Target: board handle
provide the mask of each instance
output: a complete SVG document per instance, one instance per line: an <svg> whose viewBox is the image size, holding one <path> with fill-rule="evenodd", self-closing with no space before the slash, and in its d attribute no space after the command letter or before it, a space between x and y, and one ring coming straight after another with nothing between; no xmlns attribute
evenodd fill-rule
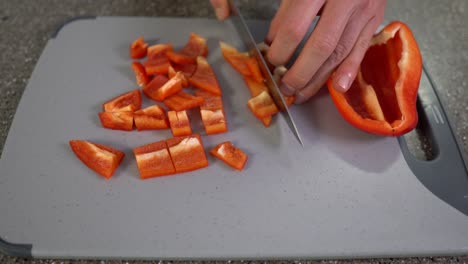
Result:
<svg viewBox="0 0 468 264"><path fill-rule="evenodd" d="M410 151L406 140L403 136L398 138L402 152L410 168L423 185L438 197L464 214L468 216L468 166L467 160L462 148L462 144L456 137L442 105L433 81L427 71L425 66L423 66L423 73L418 93L418 110L420 118L420 122L425 122L422 126L427 131L424 131L432 143L434 158L430 160L422 160L415 157Z"/></svg>

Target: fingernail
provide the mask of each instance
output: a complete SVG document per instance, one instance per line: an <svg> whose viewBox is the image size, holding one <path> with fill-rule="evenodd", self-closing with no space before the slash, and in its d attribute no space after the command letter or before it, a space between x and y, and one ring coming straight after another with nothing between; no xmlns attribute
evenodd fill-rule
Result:
<svg viewBox="0 0 468 264"><path fill-rule="evenodd" d="M280 89L283 94L287 96L290 96L294 94L294 90L289 86L286 84L282 83L280 86Z"/></svg>
<svg viewBox="0 0 468 264"><path fill-rule="evenodd" d="M223 20L224 18L223 9L220 7L215 7L215 14L218 19L219 20Z"/></svg>
<svg viewBox="0 0 468 264"><path fill-rule="evenodd" d="M337 85L336 87L338 91L342 92L346 92L350 87L352 81L351 76L351 74L344 74L340 76L337 81Z"/></svg>

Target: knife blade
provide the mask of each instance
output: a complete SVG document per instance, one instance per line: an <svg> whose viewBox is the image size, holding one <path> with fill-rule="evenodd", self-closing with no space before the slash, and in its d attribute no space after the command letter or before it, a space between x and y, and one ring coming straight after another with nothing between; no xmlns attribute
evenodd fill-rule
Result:
<svg viewBox="0 0 468 264"><path fill-rule="evenodd" d="M303 142L300 135L297 127L294 122L291 114L288 108L285 100L276 82L274 81L273 76L265 60L257 46L257 45L242 15L233 0L228 0L230 8L231 15L231 19L234 25L244 44L248 50L250 55L254 57L257 61L259 65L261 71L266 80L266 84L273 99L275 103L280 109L281 114L283 115L290 129L293 133L298 141L303 147Z"/></svg>

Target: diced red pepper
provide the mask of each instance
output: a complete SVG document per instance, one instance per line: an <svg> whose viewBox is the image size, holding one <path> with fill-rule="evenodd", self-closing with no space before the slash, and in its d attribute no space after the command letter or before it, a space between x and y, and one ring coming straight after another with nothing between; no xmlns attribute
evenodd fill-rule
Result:
<svg viewBox="0 0 468 264"><path fill-rule="evenodd" d="M171 44L156 44L149 47L148 48L147 53L149 61L150 60L155 58L153 57L158 57L162 55L166 56L165 55L165 53L168 51L172 51L173 49L173 45Z"/></svg>
<svg viewBox="0 0 468 264"><path fill-rule="evenodd" d="M160 141L133 149L134 154L136 159L139 172L141 179L146 179L161 176L170 175L175 173L175 168L168 150L167 145L165 141Z"/></svg>
<svg viewBox="0 0 468 264"><path fill-rule="evenodd" d="M176 72L180 71L184 73L184 74L187 78L192 76L194 73L197 67L196 62L193 64L183 64L171 63L171 64Z"/></svg>
<svg viewBox="0 0 468 264"><path fill-rule="evenodd" d="M264 77L260 69L259 65L257 61L254 57L250 57L246 62L247 65L251 73L252 78L257 82L262 82L264 81Z"/></svg>
<svg viewBox="0 0 468 264"><path fill-rule="evenodd" d="M187 79L185 77L182 72L177 72L175 76L168 80L164 75L157 75L144 89L144 93L150 98L156 101L160 102L172 95L175 94L188 85Z"/></svg>
<svg viewBox="0 0 468 264"><path fill-rule="evenodd" d="M268 89L266 85L262 80L262 82L258 82L251 77L246 76L245 78L244 76L244 80L247 85L247 86L249 89L252 97L256 97L257 96L261 93L265 91L268 92Z"/></svg>
<svg viewBox="0 0 468 264"><path fill-rule="evenodd" d="M262 123L265 127L269 127L271 123L272 119L272 116L268 116L260 119Z"/></svg>
<svg viewBox="0 0 468 264"><path fill-rule="evenodd" d="M192 134L192 130L191 128L189 119L187 114L186 111L169 111L168 113L168 117L171 129L173 136L177 137L180 136L184 136Z"/></svg>
<svg viewBox="0 0 468 264"><path fill-rule="evenodd" d="M211 110L201 109L200 112L203 124L204 124L205 130L207 135L214 134L223 133L228 131L224 111L221 109L215 110Z"/></svg>
<svg viewBox="0 0 468 264"><path fill-rule="evenodd" d="M157 105L154 105L135 112L134 115L134 119L135 125L139 131L146 130L152 130L165 129L169 128L169 125L165 110L161 106Z"/></svg>
<svg viewBox="0 0 468 264"><path fill-rule="evenodd" d="M248 53L241 53L235 48L224 42L220 41L220 48L223 56L228 63L238 72L242 75L245 76L251 76L252 74L247 64L247 59L248 61L249 57Z"/></svg>
<svg viewBox="0 0 468 264"><path fill-rule="evenodd" d="M271 116L279 112L278 108L277 107L268 92L264 91L255 97L251 98L248 102L247 105L252 112L255 116L261 119L266 117Z"/></svg>
<svg viewBox="0 0 468 264"><path fill-rule="evenodd" d="M133 113L131 112L100 112L99 115L100 120L103 127L106 128L116 130L120 130L129 131L133 130Z"/></svg>
<svg viewBox="0 0 468 264"><path fill-rule="evenodd" d="M155 56L151 59L148 59L148 60L144 62L144 67L147 74L152 76L160 74L167 74L168 72L169 67L171 66L168 58L163 54L159 55L161 56Z"/></svg>
<svg viewBox="0 0 468 264"><path fill-rule="evenodd" d="M176 111L181 111L190 109L196 107L200 106L203 102L204 101L203 97L198 96L194 96L188 93L181 91L171 96L164 100L164 104L170 109Z"/></svg>
<svg viewBox="0 0 468 264"><path fill-rule="evenodd" d="M149 81L150 80L147 74L144 66L139 62L133 62L132 65L132 69L134 73L136 78L136 82L138 86L142 87L146 85Z"/></svg>
<svg viewBox="0 0 468 264"><path fill-rule="evenodd" d="M179 52L169 51L166 53L170 61L179 64L192 64L196 63L197 56L202 56L206 57L208 54L208 47L206 43L206 39L194 33L191 33L188 41L186 44Z"/></svg>
<svg viewBox="0 0 468 264"><path fill-rule="evenodd" d="M373 38L360 65L358 74L348 91L344 93L337 91L330 78L327 83L331 97L342 116L351 124L357 128L369 133L386 136L400 136L414 129L418 121L418 116L416 104L418 90L422 72L422 59L418 45L409 27L403 23L397 21L389 24Z"/></svg>
<svg viewBox="0 0 468 264"><path fill-rule="evenodd" d="M190 84L197 88L204 90L211 93L215 95L220 95L222 94L220 86L215 74L211 67L204 57L200 56L197 59L197 67L195 73L189 79Z"/></svg>
<svg viewBox="0 0 468 264"><path fill-rule="evenodd" d="M285 101L287 106L289 107L290 106L294 103L295 99L295 95L291 95L293 96L284 96Z"/></svg>
<svg viewBox="0 0 468 264"><path fill-rule="evenodd" d="M98 174L102 176L107 179L111 178L119 165L123 159L125 155L122 151L101 144L93 143L88 141L82 140L70 140L69 143L72 150L78 158L80 160L89 168Z"/></svg>
<svg viewBox="0 0 468 264"><path fill-rule="evenodd" d="M229 141L221 143L214 147L210 152L213 156L221 160L233 168L237 170L242 171L248 159L248 155L243 152L242 150L235 146Z"/></svg>
<svg viewBox="0 0 468 264"><path fill-rule="evenodd" d="M137 39L130 45L130 55L132 59L140 59L146 56L147 52L148 44L144 42L144 41L143 37L141 37Z"/></svg>
<svg viewBox="0 0 468 264"><path fill-rule="evenodd" d="M201 137L197 134L191 136L172 138L166 141L176 172L186 172L195 170L206 167L208 166L208 162Z"/></svg>
<svg viewBox="0 0 468 264"><path fill-rule="evenodd" d="M168 69L168 77L171 78L175 76L176 74L176 73L175 69L171 66L169 66Z"/></svg>
<svg viewBox="0 0 468 264"><path fill-rule="evenodd" d="M117 112L121 111L126 112L133 112L137 110L141 109L142 99L141 100L141 95L139 90L134 90L120 95L114 98L103 104L103 110L106 112Z"/></svg>

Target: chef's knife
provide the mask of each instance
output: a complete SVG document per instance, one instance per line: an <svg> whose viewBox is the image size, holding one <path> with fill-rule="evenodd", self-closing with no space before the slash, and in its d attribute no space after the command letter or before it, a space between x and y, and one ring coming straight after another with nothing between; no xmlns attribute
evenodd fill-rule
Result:
<svg viewBox="0 0 468 264"><path fill-rule="evenodd" d="M276 105L280 108L281 112L285 118L291 130L301 145L303 145L303 143L297 128L288 109L287 105L282 94L279 89L277 83L275 82L266 62L257 46L255 41L242 15L233 0L229 0L230 11L231 13L231 18L235 27L239 34L244 44L249 51L250 55L255 57L266 80L266 85L268 88Z"/></svg>

